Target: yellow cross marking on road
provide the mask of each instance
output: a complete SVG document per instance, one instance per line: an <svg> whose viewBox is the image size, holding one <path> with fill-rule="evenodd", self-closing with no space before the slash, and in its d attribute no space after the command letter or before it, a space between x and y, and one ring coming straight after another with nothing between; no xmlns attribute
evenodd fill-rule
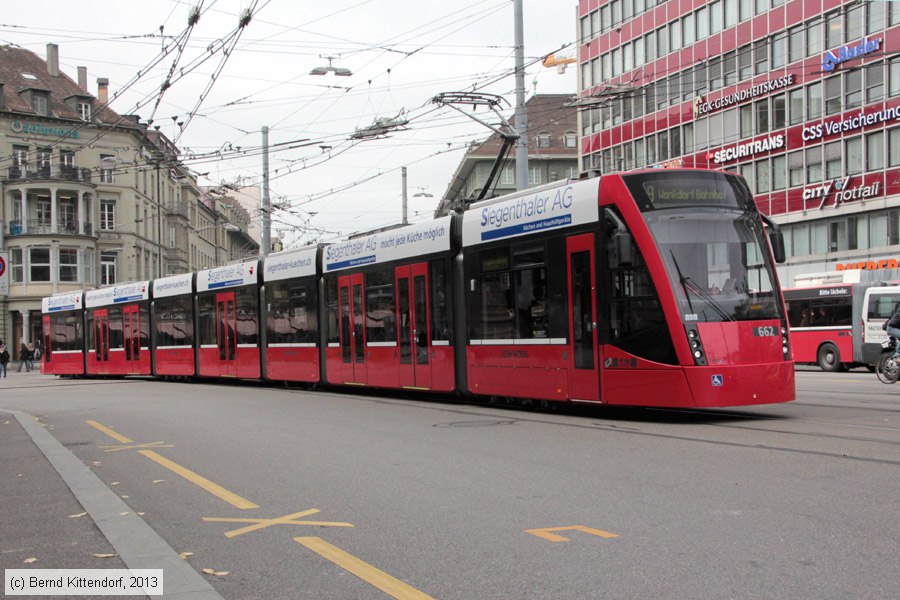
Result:
<svg viewBox="0 0 900 600"><path fill-rule="evenodd" d="M569 531L576 530L585 533L605 538L615 538L620 537L616 534L580 525L560 527L524 530L525 532L547 540L553 542L566 542L571 540L563 536L551 533L557 531Z"/></svg>
<svg viewBox="0 0 900 600"><path fill-rule="evenodd" d="M122 450L133 449L158 448L171 448L175 446L159 441L157 442L117 446L98 446L108 452L113 452Z"/></svg>
<svg viewBox="0 0 900 600"><path fill-rule="evenodd" d="M353 527L351 523L339 522L313 521L299 521L300 518L320 512L317 508L299 512L277 518L269 519L229 518L218 518L202 517L205 522L213 522L251 523L253 524L224 533L226 537L231 538L246 533L275 525L302 525L336 527Z"/></svg>

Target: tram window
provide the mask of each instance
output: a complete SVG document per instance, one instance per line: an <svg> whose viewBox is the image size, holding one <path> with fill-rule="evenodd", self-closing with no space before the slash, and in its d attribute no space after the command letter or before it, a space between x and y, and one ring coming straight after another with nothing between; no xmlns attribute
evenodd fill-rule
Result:
<svg viewBox="0 0 900 600"><path fill-rule="evenodd" d="M484 339L514 339L514 315L510 275L508 271L482 275L480 279L481 286L481 311L478 318L474 319L481 328L480 335L472 335Z"/></svg>
<svg viewBox="0 0 900 600"><path fill-rule="evenodd" d="M432 340L451 340L450 315L450 285L447 275L447 266L445 260L433 260L430 264L431 304L432 312L432 329L431 336Z"/></svg>
<svg viewBox="0 0 900 600"><path fill-rule="evenodd" d="M383 269L365 274L366 312L366 330L367 342L396 342L397 336L394 289L394 274L393 269Z"/></svg>
<svg viewBox="0 0 900 600"><path fill-rule="evenodd" d="M81 350L81 331L77 316L74 314L55 314L51 316L51 325L52 347L54 351L75 350Z"/></svg>
<svg viewBox="0 0 900 600"><path fill-rule="evenodd" d="M307 343L314 342L317 329L317 323L315 313L315 282L285 281L267 283L266 288L267 318L267 342L272 343Z"/></svg>
<svg viewBox="0 0 900 600"><path fill-rule="evenodd" d="M109 330L108 347L111 349L120 349L124 348L124 341L123 324L122 309L119 307L110 307L108 310L108 326Z"/></svg>
<svg viewBox="0 0 900 600"><path fill-rule="evenodd" d="M548 337L547 278L545 263L545 251L543 245L513 248L514 275L513 280L516 322L516 339L544 338Z"/></svg>
<svg viewBox="0 0 900 600"><path fill-rule="evenodd" d="M216 317L215 294L207 294L198 298L198 319L199 343L202 345L213 346L217 345L216 324Z"/></svg>
<svg viewBox="0 0 900 600"><path fill-rule="evenodd" d="M608 318L603 320L601 339L606 338L614 345L636 356L667 364L677 364L677 358L669 329L659 299L648 270L638 247L632 237L630 250L620 257L619 250L628 250L619 247L620 242L617 238L617 224L606 219L606 241L607 268L603 275L605 281L603 286L608 305Z"/></svg>
<svg viewBox="0 0 900 600"><path fill-rule="evenodd" d="M157 299L154 303L156 334L156 347L177 346L191 346L193 342L193 317L191 307L191 298L187 296L177 296Z"/></svg>
<svg viewBox="0 0 900 600"><path fill-rule="evenodd" d="M257 344L259 329L257 293L255 288L247 287L235 289L235 306L237 333L236 338L236 344Z"/></svg>

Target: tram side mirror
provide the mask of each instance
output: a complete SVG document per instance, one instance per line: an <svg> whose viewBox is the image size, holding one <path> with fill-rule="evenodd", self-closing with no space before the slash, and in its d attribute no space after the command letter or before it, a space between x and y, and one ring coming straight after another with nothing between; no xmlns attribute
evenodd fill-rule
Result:
<svg viewBox="0 0 900 600"><path fill-rule="evenodd" d="M629 266L634 263L633 240L624 222L614 211L609 208L604 208L604 214L607 225L606 235L611 235L613 244L611 249L616 253L615 260L610 261L618 266Z"/></svg>
<svg viewBox="0 0 900 600"><path fill-rule="evenodd" d="M780 264L786 261L784 238L782 231L780 229L772 231L769 231L769 238L775 262Z"/></svg>
<svg viewBox="0 0 900 600"><path fill-rule="evenodd" d="M778 225L772 219L765 215L760 214L760 218L767 228L768 232L768 236L774 259L776 263L784 263L786 259L784 240L783 234Z"/></svg>
<svg viewBox="0 0 900 600"><path fill-rule="evenodd" d="M629 266L634 263L633 256L633 242L630 233L619 231L614 234L614 238L616 250L618 257L618 264L621 266Z"/></svg>

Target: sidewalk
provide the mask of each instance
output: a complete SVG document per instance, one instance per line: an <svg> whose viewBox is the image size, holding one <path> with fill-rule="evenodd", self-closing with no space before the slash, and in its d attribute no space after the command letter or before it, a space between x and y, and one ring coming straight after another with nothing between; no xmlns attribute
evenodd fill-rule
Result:
<svg viewBox="0 0 900 600"><path fill-rule="evenodd" d="M87 513L80 516L85 510L38 447L34 443L13 414L0 411L0 511L0 569L43 568L84 568L109 569L126 568L119 556L98 559L95 554L117 554Z"/></svg>
<svg viewBox="0 0 900 600"><path fill-rule="evenodd" d="M0 555L0 569L163 569L165 597L196 600L223 600L203 577L186 562L87 467L32 416L20 411L0 408ZM4 379L0 387L44 387L58 378L33 372Z"/></svg>

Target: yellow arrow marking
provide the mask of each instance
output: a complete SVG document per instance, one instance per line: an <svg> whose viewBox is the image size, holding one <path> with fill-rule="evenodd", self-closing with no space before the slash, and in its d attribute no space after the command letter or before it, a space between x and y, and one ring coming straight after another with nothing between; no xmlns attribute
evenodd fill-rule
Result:
<svg viewBox="0 0 900 600"><path fill-rule="evenodd" d="M560 527L524 530L525 532L547 540L553 542L566 542L571 540L563 536L557 535L551 532L562 531L570 531L575 530L592 535L605 538L615 538L620 537L616 534L580 525Z"/></svg>
<svg viewBox="0 0 900 600"><path fill-rule="evenodd" d="M311 521L298 521L299 518L320 512L317 508L307 510L277 518L271 519L227 518L214 518L204 517L203 520L207 522L222 522L245 523L253 523L251 525L224 533L226 537L231 538L246 533L279 524L294 525L328 526L333 527L353 527L351 523L339 522Z"/></svg>
<svg viewBox="0 0 900 600"><path fill-rule="evenodd" d="M395 578L388 574L332 545L317 537L296 537L295 541L304 546L394 598L400 600L434 600L432 597Z"/></svg>
<svg viewBox="0 0 900 600"><path fill-rule="evenodd" d="M105 452L112 452L130 449L153 448L171 448L175 446L160 441L150 443L136 444L120 446L99 446L99 448L105 449Z"/></svg>

